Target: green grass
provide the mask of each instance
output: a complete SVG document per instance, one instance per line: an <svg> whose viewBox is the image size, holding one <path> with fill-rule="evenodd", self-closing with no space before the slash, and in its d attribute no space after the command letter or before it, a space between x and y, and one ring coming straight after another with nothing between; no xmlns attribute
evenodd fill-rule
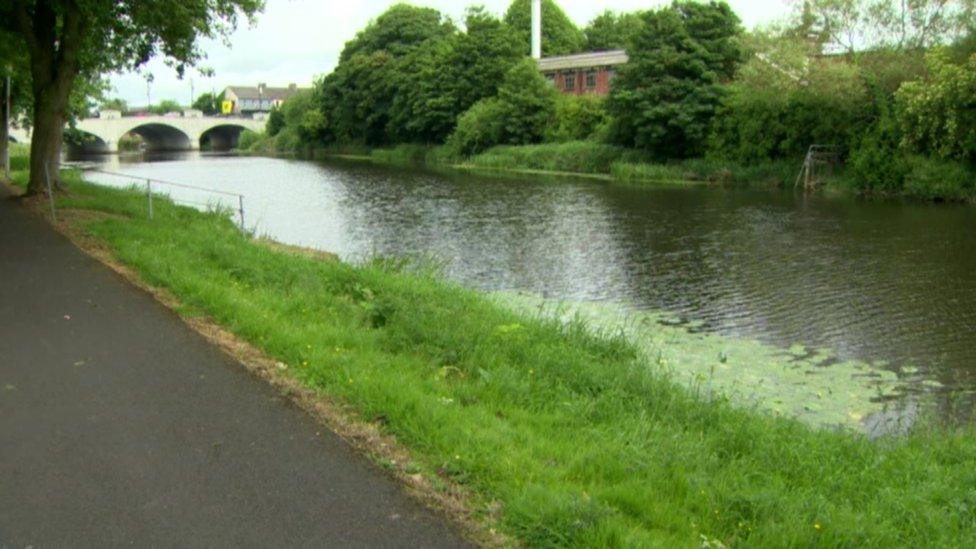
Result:
<svg viewBox="0 0 976 549"><path fill-rule="evenodd" d="M801 162L776 161L751 165L739 165L725 161L697 159L665 164L652 162L646 153L621 147L588 141L573 142L515 146L499 146L468 158L460 158L446 146L402 145L393 148L357 149L336 148L317 151L316 158L326 158L331 156L361 159L393 165L422 165L531 174L575 175L594 176L630 185L699 182L757 187L780 187L792 184Z"/></svg>
<svg viewBox="0 0 976 549"><path fill-rule="evenodd" d="M504 146L496 147L468 159L466 163L474 166L497 169L523 169L556 172L572 172L590 174L610 174L612 165L616 163L632 163L647 159L644 154L616 146L584 141L576 141L565 143L518 146Z"/></svg>
<svg viewBox="0 0 976 549"><path fill-rule="evenodd" d="M196 212L158 199L155 221L146 220L143 196L74 182L72 192L59 205L118 214L85 227L152 285L168 289L184 302L183 314L205 314L284 363L301 382L351 406L367 419L375 418L413 452L420 472L443 475L473 491L479 514L498 502L498 528L530 546L703 546L703 542L747 546L970 546L976 543L976 442L971 431L921 430L904 437L872 441L850 433L812 429L798 422L737 408L722 400L708 401L677 385L622 337L597 337L580 322L567 323L515 312L480 294L443 281L435 273L394 261L379 260L357 265L291 256L254 243L221 214Z"/></svg>

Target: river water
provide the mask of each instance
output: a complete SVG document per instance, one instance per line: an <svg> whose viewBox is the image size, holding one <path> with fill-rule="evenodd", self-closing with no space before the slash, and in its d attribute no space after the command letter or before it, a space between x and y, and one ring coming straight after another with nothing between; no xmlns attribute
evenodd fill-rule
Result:
<svg viewBox="0 0 976 549"><path fill-rule="evenodd" d="M942 406L969 410L976 383L976 208L952 205L867 201L845 196L810 196L782 191L753 191L712 188L631 188L586 180L489 177L340 162L321 163L293 160L181 153L147 158L98 158L103 169L244 194L247 227L282 242L332 251L352 260L376 254L433 257L444 264L447 276L479 289L526 291L557 299L619 303L641 310L668 311L704 331L757 339L774 345L829 349L841 360L856 359L914 371L943 385L937 392ZM200 202L214 197L174 188L173 197ZM91 175L96 180L117 186L131 183L114 177Z"/></svg>

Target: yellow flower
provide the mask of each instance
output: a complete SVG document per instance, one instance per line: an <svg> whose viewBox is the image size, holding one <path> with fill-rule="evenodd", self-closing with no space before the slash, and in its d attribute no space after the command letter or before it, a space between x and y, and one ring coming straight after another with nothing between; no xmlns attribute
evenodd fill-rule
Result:
<svg viewBox="0 0 976 549"><path fill-rule="evenodd" d="M820 525L822 524L816 523L815 522L814 527L817 530L821 530L822 526Z"/></svg>

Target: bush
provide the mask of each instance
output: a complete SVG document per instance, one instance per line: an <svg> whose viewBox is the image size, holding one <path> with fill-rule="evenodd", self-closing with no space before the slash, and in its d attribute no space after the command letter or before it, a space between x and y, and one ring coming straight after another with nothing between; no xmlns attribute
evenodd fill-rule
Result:
<svg viewBox="0 0 976 549"><path fill-rule="evenodd" d="M269 113L265 131L268 136L276 136L284 127L286 123L285 118L280 107L274 106Z"/></svg>
<svg viewBox="0 0 976 549"><path fill-rule="evenodd" d="M902 191L910 169L904 151L899 147L900 135L893 117L886 114L859 139L851 152L848 164L848 178L856 189L863 191L877 191L892 193Z"/></svg>
<svg viewBox="0 0 976 549"><path fill-rule="evenodd" d="M928 67L931 75L928 79L905 83L896 94L898 107L906 142L918 152L925 154L934 154L944 159L952 159L976 163L976 110L972 107L976 99L976 55L971 56L964 64L953 63L948 51L936 49L927 56Z"/></svg>
<svg viewBox="0 0 976 549"><path fill-rule="evenodd" d="M905 178L903 193L907 196L927 200L963 201L976 199L976 172L965 163L921 157L911 157L907 162L911 169Z"/></svg>
<svg viewBox="0 0 976 549"><path fill-rule="evenodd" d="M578 96L566 95L559 95L555 104L555 118L554 122L547 131L546 142L565 142L592 139L599 130L606 125L609 120L609 115L606 109L605 101L602 97L591 95Z"/></svg>
<svg viewBox="0 0 976 549"><path fill-rule="evenodd" d="M456 128L448 141L448 146L464 157L481 152L501 142L503 133L503 125L502 118L504 114L501 103L495 98L480 100L460 117Z"/></svg>
<svg viewBox="0 0 976 549"><path fill-rule="evenodd" d="M449 145L461 155L471 155L501 144L520 145L538 143L542 141L555 116L557 93L541 74L535 61L531 59L525 59L510 69L499 89L498 97L480 101L459 118L457 127L448 141Z"/></svg>
<svg viewBox="0 0 976 549"><path fill-rule="evenodd" d="M244 130L239 137L237 145L237 149L244 151L250 150L260 141L265 138L264 135L250 130Z"/></svg>

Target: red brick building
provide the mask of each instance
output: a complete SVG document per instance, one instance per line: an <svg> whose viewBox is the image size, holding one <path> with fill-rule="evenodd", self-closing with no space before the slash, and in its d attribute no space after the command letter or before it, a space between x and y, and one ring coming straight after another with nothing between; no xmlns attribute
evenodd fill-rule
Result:
<svg viewBox="0 0 976 549"><path fill-rule="evenodd" d="M577 54L544 58L539 60L539 66L541 71L558 90L565 94L580 95L588 94L605 95L609 94L612 81L619 66L624 64L629 60L625 50L613 50L611 51Z"/></svg>

